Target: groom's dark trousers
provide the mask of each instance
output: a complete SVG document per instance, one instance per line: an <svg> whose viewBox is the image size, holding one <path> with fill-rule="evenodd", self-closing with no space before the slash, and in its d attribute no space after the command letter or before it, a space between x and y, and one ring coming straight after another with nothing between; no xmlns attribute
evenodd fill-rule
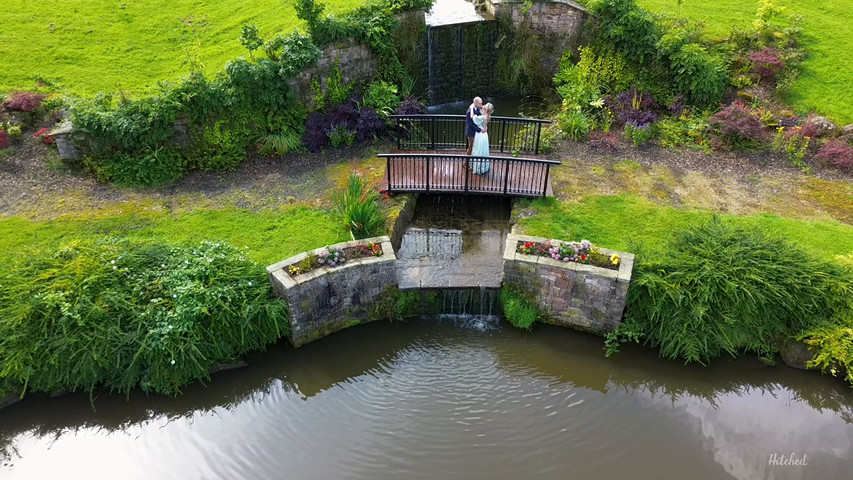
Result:
<svg viewBox="0 0 853 480"><path fill-rule="evenodd" d="M466 154L470 156L472 154L474 137L476 133L480 132L481 130L474 122L472 116L472 108L473 110L473 115L481 115L480 109L472 107L466 111L466 135L468 144Z"/></svg>

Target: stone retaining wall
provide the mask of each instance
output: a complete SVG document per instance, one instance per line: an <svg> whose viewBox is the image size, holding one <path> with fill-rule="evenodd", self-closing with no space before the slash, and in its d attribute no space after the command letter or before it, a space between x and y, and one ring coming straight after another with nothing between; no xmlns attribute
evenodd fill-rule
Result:
<svg viewBox="0 0 853 480"><path fill-rule="evenodd" d="M335 267L323 267L292 278L287 272L287 267L298 263L310 254L320 254L326 247L298 254L283 261L267 267L269 278L277 295L288 303L291 328L290 342L297 347L352 325L373 319L371 313L375 302L390 288L396 287L395 256L389 237L384 236L337 244L330 246L341 249L368 243L381 243L383 251L382 257L366 257L347 261L342 265Z"/></svg>
<svg viewBox="0 0 853 480"><path fill-rule="evenodd" d="M309 110L315 108L313 97L310 87L312 80L316 79L325 92L327 88L326 83L337 58L343 82L361 82L369 80L375 76L377 69L377 60L371 51L368 45L359 43L354 40L348 40L337 44L325 47L320 58L314 66L310 67L294 77L289 83L295 95Z"/></svg>
<svg viewBox="0 0 853 480"><path fill-rule="evenodd" d="M550 239L508 233L504 255L504 282L515 285L534 297L541 311L548 313L544 323L568 327L601 335L613 330L621 321L625 307L627 292L633 270L634 254L601 249L602 253L618 254L621 260L619 270L613 270L572 262L562 262L546 257L516 253L518 241L545 243Z"/></svg>
<svg viewBox="0 0 853 480"><path fill-rule="evenodd" d="M574 50L582 43L581 34L583 26L588 16L585 8L576 2L569 0L534 1L526 12L523 0L478 0L481 5L477 7L491 14L496 18L509 18L515 26L519 26L523 21L527 21L535 32L539 35L542 48L540 55L542 66L548 74L553 75L557 72L560 59L566 50Z"/></svg>

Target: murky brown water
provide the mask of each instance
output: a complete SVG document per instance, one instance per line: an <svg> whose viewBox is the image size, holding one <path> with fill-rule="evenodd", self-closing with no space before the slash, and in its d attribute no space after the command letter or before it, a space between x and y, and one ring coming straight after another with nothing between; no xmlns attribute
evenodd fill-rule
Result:
<svg viewBox="0 0 853 480"><path fill-rule="evenodd" d="M219 374L208 387L193 386L177 399L138 395L131 398L100 396L93 413L86 395L30 399L0 412L0 441L6 456L0 478L245 479L422 478L511 479L528 478L847 479L853 458L853 398L847 386L834 379L781 367L769 368L752 359L721 360L708 369L659 360L651 350L632 347L613 359L603 358L601 338L543 325L527 334L488 320L420 320L394 325L384 322L355 327L294 351L283 344L253 359L253 367ZM773 453L806 457L807 466L770 466L768 461Z"/></svg>

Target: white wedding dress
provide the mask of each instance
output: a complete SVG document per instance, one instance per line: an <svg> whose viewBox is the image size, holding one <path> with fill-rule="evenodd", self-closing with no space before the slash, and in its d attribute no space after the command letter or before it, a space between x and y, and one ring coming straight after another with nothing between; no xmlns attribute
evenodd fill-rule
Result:
<svg viewBox="0 0 853 480"><path fill-rule="evenodd" d="M472 157L489 157L489 140L488 133L481 132L477 132L474 137L472 152ZM473 173L481 175L487 173L490 168L490 162L486 160L479 159L471 161L471 169ZM485 127L487 122L485 115L476 115L472 117L475 124L481 129Z"/></svg>

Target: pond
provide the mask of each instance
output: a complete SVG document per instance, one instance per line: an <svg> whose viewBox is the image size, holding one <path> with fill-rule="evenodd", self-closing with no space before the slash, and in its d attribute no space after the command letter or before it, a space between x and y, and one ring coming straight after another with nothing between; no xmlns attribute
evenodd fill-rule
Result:
<svg viewBox="0 0 853 480"><path fill-rule="evenodd" d="M76 394L53 398L35 396L0 412L0 442L4 456L0 477L18 479L55 478L212 478L362 479L439 478L494 479L542 478L823 479L848 477L853 451L853 394L838 380L784 367L767 368L754 359L721 359L707 368L660 360L652 350L632 345L611 360L603 357L602 338L538 324L532 333L515 330L493 317L473 318L461 316L396 323L379 322L349 329L296 350L280 344L250 360L251 367L216 374L209 386L191 385L179 399L133 394L130 399L102 394L95 399L93 412L88 396ZM805 460L805 466L770 465L773 454Z"/></svg>

